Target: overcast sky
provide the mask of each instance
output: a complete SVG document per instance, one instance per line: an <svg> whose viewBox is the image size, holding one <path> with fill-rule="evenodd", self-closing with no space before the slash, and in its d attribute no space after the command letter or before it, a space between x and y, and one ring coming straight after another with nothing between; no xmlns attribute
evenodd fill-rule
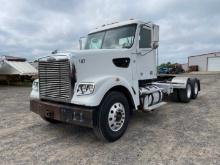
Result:
<svg viewBox="0 0 220 165"><path fill-rule="evenodd" d="M88 1L66 0L0 0L0 55L12 55L25 57L29 59L36 59L43 55L48 55L52 50L57 49L61 50L70 49L78 49L78 38L86 34L91 30L102 24L125 20L132 18L139 19L145 21L152 21L160 26L160 41L159 54L160 62L165 62L170 61L183 63L187 62L187 56L207 52L220 51L220 0L141 0L134 1L130 0L125 1L115 0L92 0Z"/></svg>

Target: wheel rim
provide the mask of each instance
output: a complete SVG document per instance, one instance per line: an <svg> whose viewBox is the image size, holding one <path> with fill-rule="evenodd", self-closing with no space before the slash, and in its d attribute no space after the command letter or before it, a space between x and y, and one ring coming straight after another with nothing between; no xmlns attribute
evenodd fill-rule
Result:
<svg viewBox="0 0 220 165"><path fill-rule="evenodd" d="M187 98L190 98L191 96L191 87L189 83L187 86Z"/></svg>
<svg viewBox="0 0 220 165"><path fill-rule="evenodd" d="M195 82L194 89L194 93L197 94L198 92L198 84L199 83Z"/></svg>
<svg viewBox="0 0 220 165"><path fill-rule="evenodd" d="M108 123L111 130L115 132L121 129L125 121L125 109L123 104L121 103L115 103L115 105L114 103L110 109L108 117Z"/></svg>

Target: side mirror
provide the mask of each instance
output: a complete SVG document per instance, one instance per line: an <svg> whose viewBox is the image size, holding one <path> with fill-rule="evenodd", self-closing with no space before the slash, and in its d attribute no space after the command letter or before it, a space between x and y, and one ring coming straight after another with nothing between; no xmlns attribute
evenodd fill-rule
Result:
<svg viewBox="0 0 220 165"><path fill-rule="evenodd" d="M83 43L86 43L84 42L86 39L86 37L80 37L79 42L79 47L81 51L83 48Z"/></svg>
<svg viewBox="0 0 220 165"><path fill-rule="evenodd" d="M152 44L152 48L155 49L157 49L159 47L159 43L157 42L153 42Z"/></svg>
<svg viewBox="0 0 220 165"><path fill-rule="evenodd" d="M79 47L81 51L82 49L82 41L83 40L79 39Z"/></svg>

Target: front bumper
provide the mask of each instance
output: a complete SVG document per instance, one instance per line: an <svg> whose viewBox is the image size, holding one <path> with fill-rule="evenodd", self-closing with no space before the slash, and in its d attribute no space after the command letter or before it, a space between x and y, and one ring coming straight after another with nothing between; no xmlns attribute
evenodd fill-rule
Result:
<svg viewBox="0 0 220 165"><path fill-rule="evenodd" d="M94 123L93 118L96 108L85 107L73 105L66 105L59 103L54 103L45 101L37 100L30 100L30 110L38 114L42 117L44 117L57 120L63 122L79 125L92 128Z"/></svg>

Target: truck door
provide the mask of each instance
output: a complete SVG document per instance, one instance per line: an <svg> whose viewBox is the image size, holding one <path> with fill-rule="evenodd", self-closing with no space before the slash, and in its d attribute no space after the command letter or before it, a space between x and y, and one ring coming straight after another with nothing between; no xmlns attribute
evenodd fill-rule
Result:
<svg viewBox="0 0 220 165"><path fill-rule="evenodd" d="M139 32L139 41L138 41L136 61L137 61L136 65L137 69L136 68L138 79L139 80L144 80L156 78L156 50L152 48L152 40L153 36L152 27L151 27L147 25L140 25Z"/></svg>

